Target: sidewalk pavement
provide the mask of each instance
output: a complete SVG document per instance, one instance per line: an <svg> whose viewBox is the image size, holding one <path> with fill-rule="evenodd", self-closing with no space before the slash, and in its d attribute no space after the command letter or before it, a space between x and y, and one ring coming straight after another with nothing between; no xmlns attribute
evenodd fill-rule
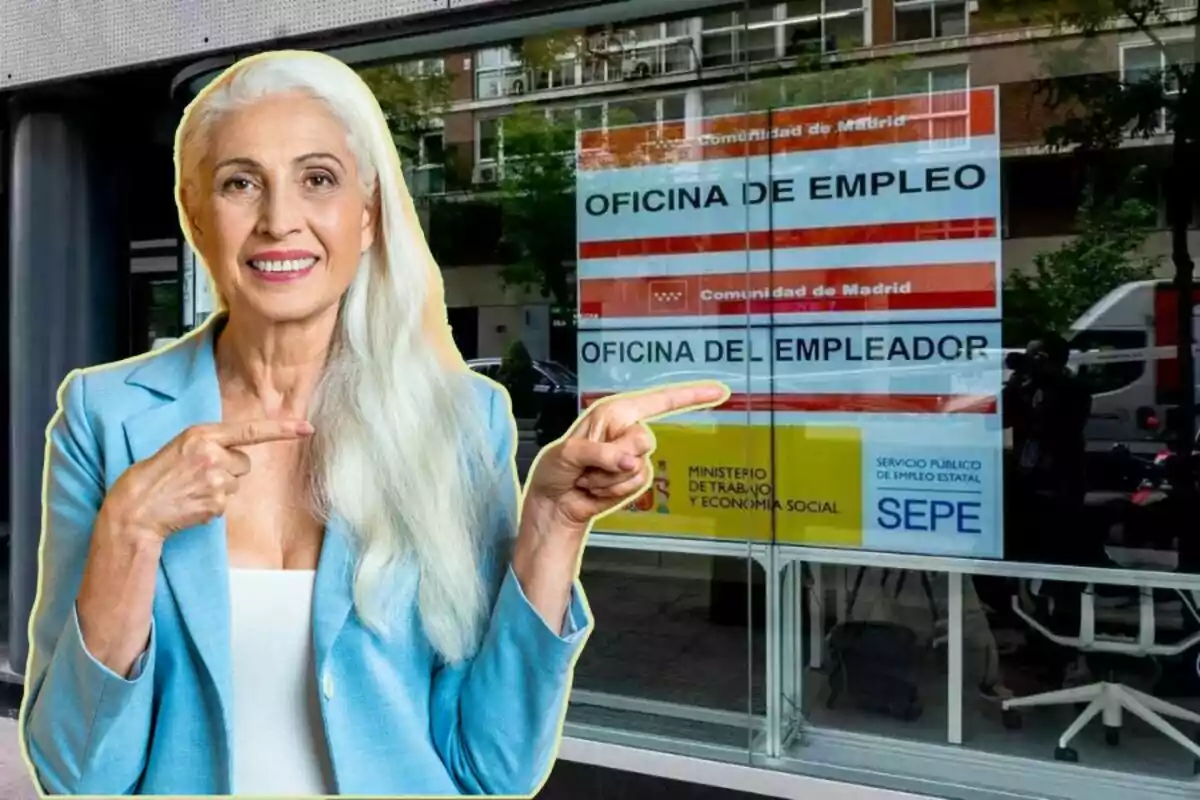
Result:
<svg viewBox="0 0 1200 800"><path fill-rule="evenodd" d="M17 720L0 716L0 798L7 800L37 800L38 795L29 776L26 765L20 753Z"/></svg>

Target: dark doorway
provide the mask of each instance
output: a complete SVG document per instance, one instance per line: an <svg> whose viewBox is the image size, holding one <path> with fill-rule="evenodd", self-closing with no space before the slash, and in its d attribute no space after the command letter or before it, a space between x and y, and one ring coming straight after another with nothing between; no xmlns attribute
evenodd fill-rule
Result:
<svg viewBox="0 0 1200 800"><path fill-rule="evenodd" d="M479 309L475 307L457 307L448 309L448 319L456 346L464 360L470 360L478 357Z"/></svg>

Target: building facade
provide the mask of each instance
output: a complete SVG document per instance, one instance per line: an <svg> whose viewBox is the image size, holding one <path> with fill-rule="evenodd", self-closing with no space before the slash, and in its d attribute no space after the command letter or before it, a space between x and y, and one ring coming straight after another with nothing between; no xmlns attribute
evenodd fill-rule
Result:
<svg viewBox="0 0 1200 800"><path fill-rule="evenodd" d="M1035 256L1062 244L1075 232L1082 178L1077 164L1046 142L1062 113L1045 79L1061 66L1051 63L1058 53L1086 46L1086 58L1070 68L1081 74L1097 72L1136 77L1139 70L1162 69L1170 53L1188 54L1193 38L1186 27L1166 30L1168 54L1136 25L1086 37L1052 24L1027 25L1014 16L969 3L874 3L850 2L764 3L740 13L730 7L676 15L648 23L556 32L533 39L533 59L555 63L523 64L523 40L398 64L408 74L445 74L448 92L435 121L421 138L415 186L431 207L494 193L506 160L502 125L509 114L535 109L555 122L570 119L582 130L650 123L664 124L738 112L786 75L793 82L800 76L797 61L817 54L829 64L851 63L863 74L826 96L829 101L871 94L946 92L976 86L998 86L1000 101L1000 137L1003 150L1003 263L1006 270L1032 270ZM543 299L504 289L496 265L486 262L501 250L502 225L492 218L481 228L496 239L487 247L473 241L470 252L448 252L443 259L450 305L480 308L478 355L497 356L517 330L545 346L542 332L516 323L527 311L547 306ZM1163 177L1168 167L1164 135L1132 138L1129 145L1154 149L1125 159L1145 168L1140 191L1157 215L1143 252L1164 258L1170 251ZM837 80L804 74L804 93ZM548 325L550 315L537 312L535 325ZM576 44L594 49L581 55ZM558 48L551 56L535 51ZM1114 163L1115 174L1127 167Z"/></svg>

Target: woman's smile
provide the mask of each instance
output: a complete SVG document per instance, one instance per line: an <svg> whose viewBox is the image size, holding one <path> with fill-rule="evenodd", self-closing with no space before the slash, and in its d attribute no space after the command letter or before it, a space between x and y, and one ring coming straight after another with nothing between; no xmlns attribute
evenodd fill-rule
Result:
<svg viewBox="0 0 1200 800"><path fill-rule="evenodd" d="M261 252L246 260L245 265L251 275L257 279L270 283L284 283L298 281L309 275L320 262L320 257L314 253L303 250L272 250Z"/></svg>

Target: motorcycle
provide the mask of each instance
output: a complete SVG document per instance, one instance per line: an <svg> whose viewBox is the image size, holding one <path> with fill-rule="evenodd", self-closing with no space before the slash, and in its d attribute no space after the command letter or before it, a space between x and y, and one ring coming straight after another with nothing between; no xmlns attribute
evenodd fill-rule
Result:
<svg viewBox="0 0 1200 800"><path fill-rule="evenodd" d="M1086 503L1093 512L1100 511L1107 522L1107 544L1130 548L1179 552L1181 535L1189 535L1189 511L1176 486L1180 472L1180 454L1166 447L1152 456L1137 455L1124 445L1116 445L1112 451L1112 457L1121 477L1119 491L1089 492ZM1200 434L1193 443L1191 468L1188 473L1192 482L1193 498L1200 494Z"/></svg>

